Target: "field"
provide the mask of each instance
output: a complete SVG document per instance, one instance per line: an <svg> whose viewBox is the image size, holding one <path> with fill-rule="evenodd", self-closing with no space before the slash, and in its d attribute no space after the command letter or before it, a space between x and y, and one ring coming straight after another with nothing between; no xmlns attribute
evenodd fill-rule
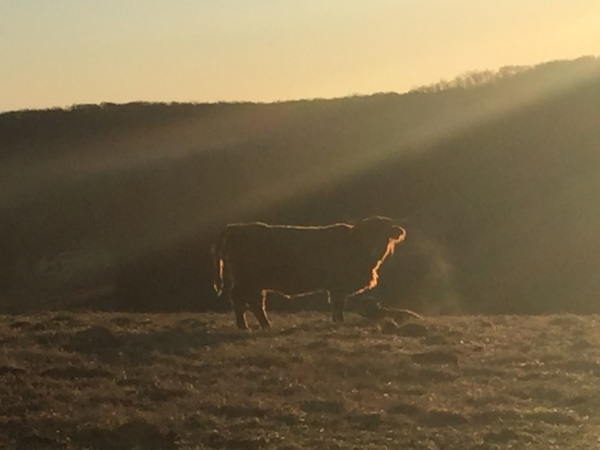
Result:
<svg viewBox="0 0 600 450"><path fill-rule="evenodd" d="M147 314L50 312L32 315L0 316L0 449L364 449L595 449L600 447L600 317L567 315L539 316L461 316L416 318L399 324L389 319L374 323L351 313L344 325L331 325L328 317L321 313L272 314L273 330L244 332L234 329L232 314Z"/></svg>

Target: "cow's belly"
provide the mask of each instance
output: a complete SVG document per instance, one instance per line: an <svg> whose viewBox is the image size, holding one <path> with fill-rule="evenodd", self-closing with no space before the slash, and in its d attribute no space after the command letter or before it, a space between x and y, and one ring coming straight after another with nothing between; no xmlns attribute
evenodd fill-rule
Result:
<svg viewBox="0 0 600 450"><path fill-rule="evenodd" d="M295 296L320 291L328 290L331 288L325 283L320 283L316 282L310 283L294 283L274 280L269 283L264 283L261 289L273 291L290 296Z"/></svg>
<svg viewBox="0 0 600 450"><path fill-rule="evenodd" d="M288 295L298 295L317 291L330 289L330 283L325 279L314 276L306 276L300 277L289 274L274 271L267 274L269 276L256 276L256 274L246 277L242 275L236 278L235 283L240 286L254 290L268 290L277 292Z"/></svg>
<svg viewBox="0 0 600 450"><path fill-rule="evenodd" d="M353 293L368 284L371 274L366 272L360 275L338 271L325 270L316 266L304 267L261 267L255 264L250 271L239 270L235 279L235 284L246 290L258 291L267 290L291 296L320 291L330 291L339 292L347 295Z"/></svg>

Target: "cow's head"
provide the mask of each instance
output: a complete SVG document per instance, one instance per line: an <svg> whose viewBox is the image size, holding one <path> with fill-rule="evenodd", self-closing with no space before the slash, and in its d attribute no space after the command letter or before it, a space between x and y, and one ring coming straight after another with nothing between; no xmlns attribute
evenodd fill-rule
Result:
<svg viewBox="0 0 600 450"><path fill-rule="evenodd" d="M352 233L356 239L360 242L361 247L368 251L373 258L383 260L388 254L393 252L395 245L402 242L406 236L406 231L392 220L386 217L374 216L362 220L353 227Z"/></svg>

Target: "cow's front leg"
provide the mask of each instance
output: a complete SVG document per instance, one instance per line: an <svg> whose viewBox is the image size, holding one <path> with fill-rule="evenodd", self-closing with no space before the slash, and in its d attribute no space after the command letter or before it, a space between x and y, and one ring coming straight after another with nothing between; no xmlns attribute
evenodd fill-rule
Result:
<svg viewBox="0 0 600 450"><path fill-rule="evenodd" d="M344 295L333 293L330 294L330 299L332 314L332 318L333 322L339 323L340 322L344 322L344 310L346 299Z"/></svg>

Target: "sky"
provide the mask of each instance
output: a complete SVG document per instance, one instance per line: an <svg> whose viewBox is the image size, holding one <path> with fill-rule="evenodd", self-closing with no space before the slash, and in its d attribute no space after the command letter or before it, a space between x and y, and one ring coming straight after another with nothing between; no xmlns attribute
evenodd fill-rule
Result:
<svg viewBox="0 0 600 450"><path fill-rule="evenodd" d="M382 92L402 92L475 70L497 69L507 65L527 65L600 53L600 3L596 0L511 0L493 1L471 0L285 0L0 0L0 111L61 107L87 103L144 101L187 102L249 101L268 102L295 99L326 98Z"/></svg>

